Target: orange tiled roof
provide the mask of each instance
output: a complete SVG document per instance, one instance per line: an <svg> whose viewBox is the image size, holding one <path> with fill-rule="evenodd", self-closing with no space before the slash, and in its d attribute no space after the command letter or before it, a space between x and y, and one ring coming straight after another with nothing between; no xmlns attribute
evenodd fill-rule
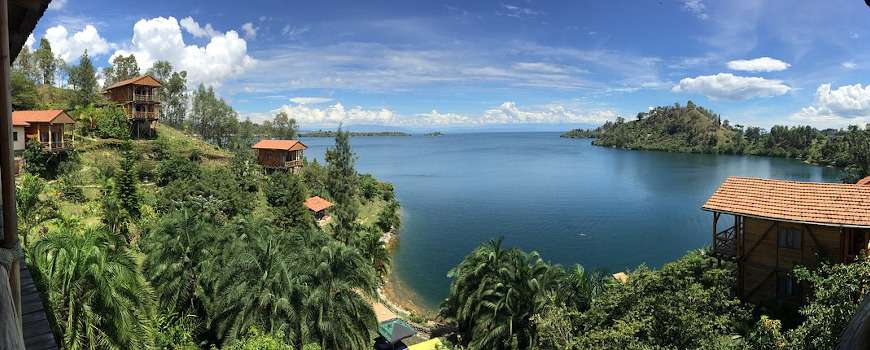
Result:
<svg viewBox="0 0 870 350"><path fill-rule="evenodd" d="M303 203L307 208L315 212L319 212L328 208L332 206L332 203L318 196L314 196L308 199Z"/></svg>
<svg viewBox="0 0 870 350"><path fill-rule="evenodd" d="M741 177L729 177L714 193L703 206L703 210L794 222L801 222L834 226L870 227L870 186L848 184L804 182Z"/></svg>
<svg viewBox="0 0 870 350"><path fill-rule="evenodd" d="M855 183L858 185L866 185L864 186L870 185L870 176L868 176L863 178L857 182Z"/></svg>
<svg viewBox="0 0 870 350"><path fill-rule="evenodd" d="M284 150L288 151L303 150L307 148L304 144L297 140L261 140L252 146L252 148L257 149L263 149Z"/></svg>
<svg viewBox="0 0 870 350"><path fill-rule="evenodd" d="M105 90L110 90L119 87L131 84L144 85L158 87L162 86L159 81L149 75L142 75L117 82L105 88ZM149 77L151 79L145 79Z"/></svg>
<svg viewBox="0 0 870 350"><path fill-rule="evenodd" d="M61 109L54 110L37 110L15 111L12 113L13 125L22 126L26 126L30 123L48 123L53 122L66 124L75 123L75 121Z"/></svg>

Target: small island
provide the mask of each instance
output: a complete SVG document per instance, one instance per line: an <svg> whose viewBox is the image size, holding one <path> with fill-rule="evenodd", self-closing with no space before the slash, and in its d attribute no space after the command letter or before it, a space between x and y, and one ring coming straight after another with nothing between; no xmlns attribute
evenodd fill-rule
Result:
<svg viewBox="0 0 870 350"><path fill-rule="evenodd" d="M444 133L443 133L439 131L433 131L435 132L430 132L423 135L426 136L433 137L444 136Z"/></svg>
<svg viewBox="0 0 870 350"><path fill-rule="evenodd" d="M356 137L360 136L365 137L388 136L411 136L411 134L403 132L395 131L383 131L361 132L355 132L351 131L349 136ZM302 137L336 137L336 132L332 130L317 130L315 131L301 132L299 136Z"/></svg>

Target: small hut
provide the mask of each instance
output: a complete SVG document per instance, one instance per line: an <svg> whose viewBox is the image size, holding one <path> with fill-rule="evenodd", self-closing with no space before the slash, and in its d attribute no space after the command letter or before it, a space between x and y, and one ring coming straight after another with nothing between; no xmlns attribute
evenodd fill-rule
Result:
<svg viewBox="0 0 870 350"><path fill-rule="evenodd" d="M378 326L378 334L381 336L376 339L375 349L403 349L407 348L402 341L405 339L410 338L416 335L416 330L406 322L398 318L394 318L380 323Z"/></svg>
<svg viewBox="0 0 870 350"><path fill-rule="evenodd" d="M318 196L314 196L307 199L304 204L313 214L316 220L320 221L324 221L329 219L327 209L333 206L334 204Z"/></svg>
<svg viewBox="0 0 870 350"><path fill-rule="evenodd" d="M261 140L251 147L257 151L257 160L260 165L267 169L273 169L288 170L294 173L303 166L303 151L308 147L298 140Z"/></svg>

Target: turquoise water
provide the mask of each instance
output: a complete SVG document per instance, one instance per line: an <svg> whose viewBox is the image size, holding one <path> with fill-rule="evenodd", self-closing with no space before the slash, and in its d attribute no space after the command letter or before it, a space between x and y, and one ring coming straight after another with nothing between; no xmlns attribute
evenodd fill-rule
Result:
<svg viewBox="0 0 870 350"><path fill-rule="evenodd" d="M504 237L506 246L539 251L546 260L565 265L579 263L588 268L617 272L643 263L656 267L710 243L711 236L711 214L700 210L700 206L725 178L732 175L837 182L839 174L835 169L812 166L787 159L743 156L686 154L622 150L591 146L590 141L559 138L557 133L484 133L480 134L451 134L439 137L358 137L351 140L358 157L357 169L394 184L403 209L399 246L394 255L394 272L423 307L434 308L446 296L449 284L446 273L481 242L500 236ZM305 156L323 162L324 150L334 142L329 138L309 138L302 141L310 147Z"/></svg>

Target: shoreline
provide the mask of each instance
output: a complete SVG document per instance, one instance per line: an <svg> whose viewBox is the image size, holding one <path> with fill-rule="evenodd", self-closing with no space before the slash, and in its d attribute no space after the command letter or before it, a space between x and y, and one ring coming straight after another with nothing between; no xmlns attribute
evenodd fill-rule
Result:
<svg viewBox="0 0 870 350"><path fill-rule="evenodd" d="M384 285L377 290L378 296L388 309L400 315L406 317L412 314L419 316L428 316L433 311L415 303L409 294L413 294L399 279L391 264L389 272L385 277ZM398 237L396 228L382 234L381 240L387 248L392 258L398 245Z"/></svg>

